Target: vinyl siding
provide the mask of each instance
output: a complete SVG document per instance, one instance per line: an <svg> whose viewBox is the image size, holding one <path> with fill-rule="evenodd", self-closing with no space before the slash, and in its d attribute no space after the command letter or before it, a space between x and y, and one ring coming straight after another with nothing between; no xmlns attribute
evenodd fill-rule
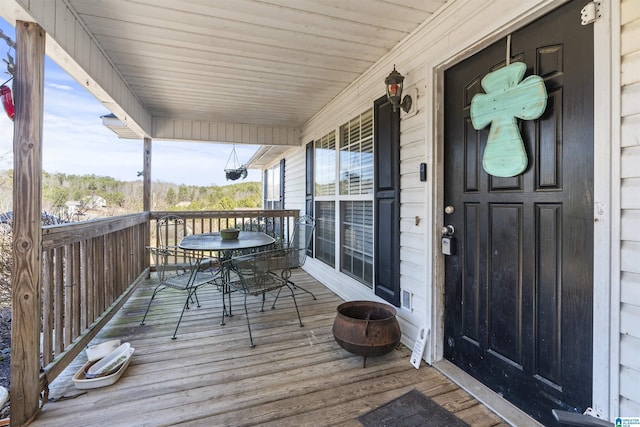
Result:
<svg viewBox="0 0 640 427"><path fill-rule="evenodd" d="M299 209L301 215L305 215L305 178L306 174L305 165L305 149L294 149L285 154L285 172L285 209Z"/></svg>
<svg viewBox="0 0 640 427"><path fill-rule="evenodd" d="M620 42L621 62L621 155L620 159L621 191L621 248L620 255L621 277L620 288L620 349L619 416L637 416L640 412L640 328L640 248L640 160L640 3L636 0L622 0L621 5L621 38Z"/></svg>

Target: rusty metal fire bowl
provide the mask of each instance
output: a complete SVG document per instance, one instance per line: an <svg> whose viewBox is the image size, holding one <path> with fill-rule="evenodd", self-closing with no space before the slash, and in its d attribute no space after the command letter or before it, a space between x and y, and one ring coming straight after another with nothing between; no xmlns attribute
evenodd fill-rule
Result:
<svg viewBox="0 0 640 427"><path fill-rule="evenodd" d="M353 301L340 304L337 308L338 313L333 323L333 334L336 341L341 347L349 352L363 357L363 369L366 365L366 359L370 356L379 356L389 353L399 344L401 337L401 331L396 317L396 309L389 305L371 301Z"/></svg>

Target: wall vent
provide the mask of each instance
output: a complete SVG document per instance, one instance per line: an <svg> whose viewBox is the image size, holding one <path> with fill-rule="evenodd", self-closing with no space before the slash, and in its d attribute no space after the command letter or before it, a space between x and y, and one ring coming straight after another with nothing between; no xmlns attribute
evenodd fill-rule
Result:
<svg viewBox="0 0 640 427"><path fill-rule="evenodd" d="M412 310L412 294L409 292L403 289L402 294L402 307L409 310Z"/></svg>

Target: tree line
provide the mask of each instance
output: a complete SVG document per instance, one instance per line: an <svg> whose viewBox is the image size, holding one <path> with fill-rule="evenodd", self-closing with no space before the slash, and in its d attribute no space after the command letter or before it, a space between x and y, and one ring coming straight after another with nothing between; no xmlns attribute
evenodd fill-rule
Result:
<svg viewBox="0 0 640 427"><path fill-rule="evenodd" d="M43 172L42 179L42 210L53 213L63 212L72 201L81 209L93 209L89 202L97 197L103 198L107 205L102 210L105 217L129 213L141 212L143 207L143 181L121 181L111 177L92 175L78 175ZM152 182L151 210L232 210L236 208L258 208L262 207L261 182L245 182L222 186L198 186L160 182ZM12 170L0 172L0 212L12 211Z"/></svg>

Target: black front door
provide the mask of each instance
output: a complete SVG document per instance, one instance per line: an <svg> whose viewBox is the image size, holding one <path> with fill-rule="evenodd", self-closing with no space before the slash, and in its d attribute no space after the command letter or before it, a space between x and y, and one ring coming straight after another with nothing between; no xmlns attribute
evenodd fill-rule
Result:
<svg viewBox="0 0 640 427"><path fill-rule="evenodd" d="M593 32L591 26L581 26L579 17L584 1L573 1L511 35L511 60L527 63L527 76L535 73L544 79L548 95L546 112L536 121L519 121L518 125L525 144L529 165L521 175L505 179L488 175L481 165L489 129L475 130L470 121L470 102L475 93L484 93L479 81L488 73L505 65L506 38L445 71L445 204L444 225L453 225L457 251L445 259L445 357L545 424L553 425L551 408L584 410L591 405L592 377L593 199Z"/></svg>

